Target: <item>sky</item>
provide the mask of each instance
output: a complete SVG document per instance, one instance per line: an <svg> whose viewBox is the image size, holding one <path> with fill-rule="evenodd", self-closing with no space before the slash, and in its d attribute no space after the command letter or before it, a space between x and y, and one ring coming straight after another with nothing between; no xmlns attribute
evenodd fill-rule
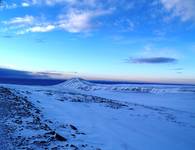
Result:
<svg viewBox="0 0 195 150"><path fill-rule="evenodd" d="M17 71L16 76L22 77L22 73L32 74L38 77L66 78L75 77L82 77L88 79L100 79L115 80L138 81L160 82L181 83L195 83L195 6L195 0L112 0L0 0L0 76L14 76Z"/></svg>

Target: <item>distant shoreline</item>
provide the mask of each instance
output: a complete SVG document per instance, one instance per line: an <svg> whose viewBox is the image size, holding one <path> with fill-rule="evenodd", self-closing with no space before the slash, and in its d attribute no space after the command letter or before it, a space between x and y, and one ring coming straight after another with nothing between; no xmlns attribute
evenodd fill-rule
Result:
<svg viewBox="0 0 195 150"><path fill-rule="evenodd" d="M46 86L54 85L67 81L67 79L30 79L14 78L0 78L0 84L8 84L25 85L29 85ZM182 85L191 86L195 86L194 84L181 84L177 83L179 84L173 83L157 83L153 82L155 83L149 82L141 82L125 81L119 81L103 80L87 80L94 83L103 84L138 84L149 85L153 84L158 85Z"/></svg>

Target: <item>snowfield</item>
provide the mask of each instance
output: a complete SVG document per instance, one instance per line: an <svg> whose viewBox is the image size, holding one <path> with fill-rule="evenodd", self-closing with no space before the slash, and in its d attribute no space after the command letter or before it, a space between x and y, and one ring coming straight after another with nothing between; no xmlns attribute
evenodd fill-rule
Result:
<svg viewBox="0 0 195 150"><path fill-rule="evenodd" d="M16 149L42 149L49 148L47 149L88 150L176 150L195 150L195 87L191 86L161 85L122 84L118 85L95 84L78 78L72 79L58 85L52 86L31 86L9 85L1 85L2 90L0 90L1 96L1 103L8 100L14 103L14 97L17 97L17 102L20 103L17 113L16 112L11 119L5 119L6 124L13 125L15 130L11 136L15 137L16 141L14 141ZM29 110L25 117L22 116L19 108ZM10 92L5 96L2 92L5 88ZM18 121L12 119L17 118ZM3 128L1 126L0 133ZM2 111L0 106L0 111Z"/></svg>

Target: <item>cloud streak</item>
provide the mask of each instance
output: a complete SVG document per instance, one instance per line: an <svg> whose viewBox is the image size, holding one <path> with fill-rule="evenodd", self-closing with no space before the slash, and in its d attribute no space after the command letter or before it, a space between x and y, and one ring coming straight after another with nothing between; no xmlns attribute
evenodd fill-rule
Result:
<svg viewBox="0 0 195 150"><path fill-rule="evenodd" d="M146 58L131 58L126 60L126 63L142 64L161 64L172 63L176 63L178 60L176 58L166 57L148 57Z"/></svg>
<svg viewBox="0 0 195 150"><path fill-rule="evenodd" d="M53 25L44 25L46 26L42 25L44 26L34 26L26 30L26 32L48 32L54 30L56 27Z"/></svg>
<svg viewBox="0 0 195 150"><path fill-rule="evenodd" d="M23 17L16 17L11 19L7 21L3 21L4 24L9 25L21 25L32 24L34 21L34 17L32 16L26 15Z"/></svg>
<svg viewBox="0 0 195 150"><path fill-rule="evenodd" d="M22 79L64 79L68 77L73 76L78 73L76 72L67 72L65 73L52 71L38 72L25 71L19 70L8 68L0 67L0 78L10 78L15 79L13 78Z"/></svg>
<svg viewBox="0 0 195 150"><path fill-rule="evenodd" d="M0 78L17 78L32 79L44 79L44 78L48 79L50 78L50 74L48 72L47 74L45 73L46 74L40 73L35 73L27 71L16 70L14 69L4 68L0 68Z"/></svg>

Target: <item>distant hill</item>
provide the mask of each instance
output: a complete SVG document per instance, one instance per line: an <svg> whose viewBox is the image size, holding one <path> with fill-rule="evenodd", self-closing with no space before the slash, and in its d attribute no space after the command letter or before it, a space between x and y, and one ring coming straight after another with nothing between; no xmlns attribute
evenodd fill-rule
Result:
<svg viewBox="0 0 195 150"><path fill-rule="evenodd" d="M60 83L65 81L67 80L53 79L29 79L13 78L0 78L0 83L3 84L11 84L26 85L43 85L43 86L59 84Z"/></svg>

